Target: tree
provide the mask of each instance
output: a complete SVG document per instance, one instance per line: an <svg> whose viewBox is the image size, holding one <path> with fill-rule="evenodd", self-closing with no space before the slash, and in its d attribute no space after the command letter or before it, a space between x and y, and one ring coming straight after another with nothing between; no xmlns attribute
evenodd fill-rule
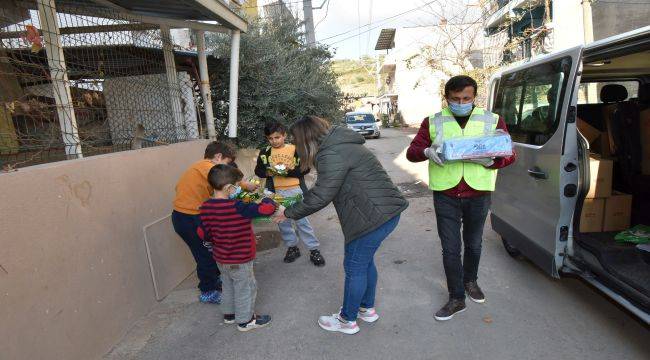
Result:
<svg viewBox="0 0 650 360"><path fill-rule="evenodd" d="M410 68L422 68L429 69L435 74L439 74L441 78L446 79L456 75L468 75L475 79L479 85L479 91L476 103L484 106L488 88L487 84L496 67L485 67L483 62L484 40L482 21L483 14L481 10L485 1L471 2L464 0L456 0L424 5L423 10L437 20L437 24L431 26L431 33L419 53L408 59L407 64ZM444 79L441 83L441 90L444 86ZM440 93L442 99L445 95Z"/></svg>
<svg viewBox="0 0 650 360"><path fill-rule="evenodd" d="M263 128L265 121L278 120L288 125L300 117L308 114L323 117L330 120L336 120L342 117L341 104L341 94L330 66L332 55L328 48L323 46L306 46L299 22L291 18L259 20L250 24L248 33L242 34L240 48L240 64L238 126L239 146L260 146L265 142ZM228 91L229 73L227 67L221 66L211 70L212 76L210 83L213 97L214 110L216 119L228 119ZM218 58L228 58L230 54L230 42L228 38L214 33L206 39L207 46ZM217 121L217 131L220 136L225 136L227 127L224 121Z"/></svg>

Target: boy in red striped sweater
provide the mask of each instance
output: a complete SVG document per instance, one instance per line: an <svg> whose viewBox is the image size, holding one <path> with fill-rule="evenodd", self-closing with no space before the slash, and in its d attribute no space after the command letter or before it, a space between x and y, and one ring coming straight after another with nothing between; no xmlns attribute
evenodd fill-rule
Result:
<svg viewBox="0 0 650 360"><path fill-rule="evenodd" d="M253 269L253 264L256 253L256 243L251 221L254 217L269 216L275 213L278 207L271 199L264 199L260 204L252 203L245 203L235 198L241 191L241 187L237 185L243 178L242 172L236 168L228 165L215 165L208 174L208 181L215 191L214 197L204 202L200 208L200 215L201 226L198 231L201 238L212 243L212 254L221 273L223 291L221 304L224 315L224 322L228 324L237 323L239 331L247 331L268 325L272 318L268 315L255 315L254 308L257 290Z"/></svg>

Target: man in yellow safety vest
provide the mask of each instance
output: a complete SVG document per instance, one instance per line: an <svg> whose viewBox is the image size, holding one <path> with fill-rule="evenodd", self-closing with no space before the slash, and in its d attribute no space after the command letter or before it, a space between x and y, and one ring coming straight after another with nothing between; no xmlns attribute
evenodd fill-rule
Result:
<svg viewBox="0 0 650 360"><path fill-rule="evenodd" d="M499 129L507 132L506 124L501 117L474 105L478 86L475 80L467 76L454 76L445 85L445 96L448 106L438 113L424 119L418 133L409 146L407 153L408 160L414 162L429 161L429 186L433 194L438 233L441 241L444 267L450 299L434 316L436 320L450 320L455 314L465 310L465 294L478 303L484 303L485 296L477 283L478 268L481 252L483 229L491 201L491 193L495 188L497 169L507 166L515 161L515 155L502 158L489 158L445 163L441 160L437 151L445 138L479 136ZM461 260L461 247L465 249Z"/></svg>

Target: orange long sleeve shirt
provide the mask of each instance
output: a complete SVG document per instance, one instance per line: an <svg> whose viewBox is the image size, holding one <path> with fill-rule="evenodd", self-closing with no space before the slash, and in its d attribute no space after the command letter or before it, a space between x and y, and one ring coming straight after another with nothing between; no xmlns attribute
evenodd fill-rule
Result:
<svg viewBox="0 0 650 360"><path fill-rule="evenodd" d="M190 166L180 178L176 186L176 195L173 204L175 210L182 213L192 215L198 215L200 212L199 207L212 196L214 190L210 185L207 179L208 174L210 170L214 165L211 160L205 159L197 162Z"/></svg>

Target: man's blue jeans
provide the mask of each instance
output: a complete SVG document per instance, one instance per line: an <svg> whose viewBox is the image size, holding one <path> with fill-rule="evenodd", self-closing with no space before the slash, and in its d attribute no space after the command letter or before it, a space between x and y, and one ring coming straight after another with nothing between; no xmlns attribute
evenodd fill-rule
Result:
<svg viewBox="0 0 650 360"><path fill-rule="evenodd" d="M341 314L342 318L349 321L356 321L357 315L360 307L369 308L374 307L375 299L375 294L378 275L376 267L374 263L374 255L380 246L383 240L395 229L399 221L400 216L398 215L385 223L374 231L352 241L345 245L344 265L345 273L345 278L344 299Z"/></svg>

